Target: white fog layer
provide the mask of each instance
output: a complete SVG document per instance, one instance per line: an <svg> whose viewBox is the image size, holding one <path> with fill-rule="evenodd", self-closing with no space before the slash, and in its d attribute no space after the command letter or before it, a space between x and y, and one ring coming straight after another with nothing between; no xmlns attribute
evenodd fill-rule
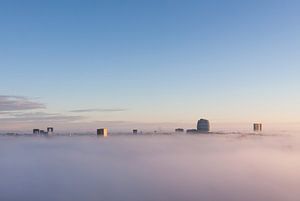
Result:
<svg viewBox="0 0 300 201"><path fill-rule="evenodd" d="M300 194L300 139L296 134L290 135L259 136L251 135L161 135L149 136L130 135L110 136L106 138L99 138L95 136L55 136L51 137L31 136L0 136L0 201L14 201L18 200L27 201L97 201L101 200L132 201L248 201L266 201L299 200Z"/></svg>

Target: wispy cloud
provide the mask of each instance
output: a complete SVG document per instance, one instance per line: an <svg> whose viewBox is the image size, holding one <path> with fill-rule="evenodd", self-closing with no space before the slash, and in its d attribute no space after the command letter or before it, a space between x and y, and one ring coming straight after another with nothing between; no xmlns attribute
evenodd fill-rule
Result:
<svg viewBox="0 0 300 201"><path fill-rule="evenodd" d="M62 113L49 113L38 109L46 109L46 105L32 100L32 99L22 96L14 96L0 95L0 125L2 129L6 129L27 128L34 125L55 124L59 124L74 123L84 118L78 115L70 115Z"/></svg>
<svg viewBox="0 0 300 201"><path fill-rule="evenodd" d="M73 116L65 115L57 113L50 113L42 112L38 112L36 113L10 113L10 115L4 118L0 118L0 121L3 122L13 122L17 123L22 122L48 122L46 121L55 122L74 122L74 121L82 119L82 117L80 116Z"/></svg>
<svg viewBox="0 0 300 201"><path fill-rule="evenodd" d="M85 117L68 115L58 113L54 113L38 112L34 113L22 112L11 112L10 114L6 115L0 115L0 130L5 131L12 131L10 130L19 131L25 131L23 130L30 131L33 127L43 128L50 125L56 127L54 128L60 127L68 130L69 128L68 124L69 125L76 125L77 122L81 122L84 118Z"/></svg>
<svg viewBox="0 0 300 201"><path fill-rule="evenodd" d="M31 100L26 97L20 96L12 96L0 95L0 112L17 111L27 110L40 109L46 108L44 104L37 102Z"/></svg>
<svg viewBox="0 0 300 201"><path fill-rule="evenodd" d="M76 113L80 113L95 112L109 112L107 113L112 112L122 112L127 110L128 109L120 108L106 108L102 109L96 108L92 108L90 109L85 109L71 110L70 112Z"/></svg>

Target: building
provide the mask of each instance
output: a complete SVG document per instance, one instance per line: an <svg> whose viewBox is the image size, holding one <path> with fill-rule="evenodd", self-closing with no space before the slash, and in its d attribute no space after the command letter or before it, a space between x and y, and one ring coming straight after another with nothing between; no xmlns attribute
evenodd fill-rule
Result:
<svg viewBox="0 0 300 201"><path fill-rule="evenodd" d="M136 130L135 128L133 131L133 134L137 134L138 132L137 128Z"/></svg>
<svg viewBox="0 0 300 201"><path fill-rule="evenodd" d="M262 131L262 124L260 123L254 123L253 126L253 130L256 132L258 132Z"/></svg>
<svg viewBox="0 0 300 201"><path fill-rule="evenodd" d="M184 129L182 128L178 128L174 130L176 131L175 132L179 133L184 132Z"/></svg>
<svg viewBox="0 0 300 201"><path fill-rule="evenodd" d="M204 119L200 119L197 124L197 131L201 133L205 133L209 132L210 128L210 125L208 120Z"/></svg>
<svg viewBox="0 0 300 201"><path fill-rule="evenodd" d="M54 132L54 128L52 127L48 127L47 130L47 132L51 134L52 133Z"/></svg>
<svg viewBox="0 0 300 201"><path fill-rule="evenodd" d="M108 129L106 128L99 128L101 129L97 129L97 134L98 136L102 136L107 137L108 135Z"/></svg>
<svg viewBox="0 0 300 201"><path fill-rule="evenodd" d="M53 127L49 127L48 126L47 131L38 129L33 129L33 134L42 134L43 135L52 134L54 131Z"/></svg>
<svg viewBox="0 0 300 201"><path fill-rule="evenodd" d="M198 130L196 129L188 129L187 128L186 133L193 134L199 133L198 132Z"/></svg>

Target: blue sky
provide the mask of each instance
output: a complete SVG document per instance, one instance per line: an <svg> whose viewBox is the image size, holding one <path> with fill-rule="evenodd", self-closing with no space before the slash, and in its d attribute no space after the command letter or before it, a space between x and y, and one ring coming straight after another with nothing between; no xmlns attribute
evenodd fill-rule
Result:
<svg viewBox="0 0 300 201"><path fill-rule="evenodd" d="M0 67L1 71L0 88L0 109L3 129L28 129L35 125L43 126L53 124L66 129L78 124L83 128L104 125L119 128L126 124L131 126L158 125L162 127L167 124L182 126L191 126L198 118L205 117L218 124L259 121L270 123L286 122L295 123L299 122L300 102L299 88L300 24L300 1L176 1L54 1L4 1L0 0ZM19 105L26 105L23 109Z"/></svg>

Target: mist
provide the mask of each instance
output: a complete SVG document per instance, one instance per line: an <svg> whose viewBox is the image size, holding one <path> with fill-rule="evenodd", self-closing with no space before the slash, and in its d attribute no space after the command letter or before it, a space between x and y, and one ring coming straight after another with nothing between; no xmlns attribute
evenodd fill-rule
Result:
<svg viewBox="0 0 300 201"><path fill-rule="evenodd" d="M37 201L42 200L48 201L57 200L68 201L95 200L150 200L195 200L230 201L239 200L248 201L259 200L263 201L268 200L276 201L283 200L298 200L300 193L298 189L300 182L300 162L299 158L300 138L295 135L249 135L243 134L233 135L183 135L118 135L105 138L93 136L57 136L51 137L23 136L19 137L5 136L0 136L0 200L10 201L21 200Z"/></svg>

